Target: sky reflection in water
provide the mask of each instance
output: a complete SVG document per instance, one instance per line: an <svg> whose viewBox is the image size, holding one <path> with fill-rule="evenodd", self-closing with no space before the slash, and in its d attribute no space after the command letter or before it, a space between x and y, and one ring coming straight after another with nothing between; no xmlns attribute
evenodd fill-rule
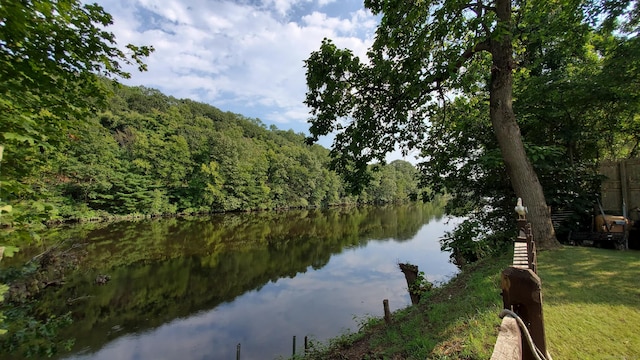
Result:
<svg viewBox="0 0 640 360"><path fill-rule="evenodd" d="M382 317L382 299L389 299L391 311L410 305L406 282L397 265L399 261L417 264L431 282L445 282L458 271L449 261L449 255L440 251L439 237L446 231L452 230L459 220L444 218L439 220L433 219L419 230L412 240L400 242L393 239L369 241L365 246L345 249L340 254L332 256L328 264L317 271L310 267L293 278L282 278L239 296L230 303L223 303L213 309L196 313L184 318L176 319L149 331L119 337L94 353L79 353L69 359L236 359L236 344L241 343L241 359L268 359L291 356L293 335L297 336L297 352L302 353L305 336L322 341L348 331L357 331L359 322L368 316Z"/></svg>

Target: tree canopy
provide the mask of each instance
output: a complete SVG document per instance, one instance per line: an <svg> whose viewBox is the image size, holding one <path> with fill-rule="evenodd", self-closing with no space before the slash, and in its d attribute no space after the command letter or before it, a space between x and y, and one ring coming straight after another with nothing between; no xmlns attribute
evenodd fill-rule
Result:
<svg viewBox="0 0 640 360"><path fill-rule="evenodd" d="M520 86L534 86L536 80L556 86L566 79L551 78L549 74L574 76L575 68L585 69L577 59L589 60L583 54L595 36L612 37L614 29L632 29L637 22L637 3L564 1L551 3L497 0L491 1L366 1L365 5L382 18L366 60L358 59L349 49L339 49L329 38L323 41L318 51L312 53L306 62L308 91L305 103L311 107L311 141L330 133L336 134L332 150L333 166L355 182L367 181L367 162L380 161L398 144L404 149L421 148L426 159L424 169L438 173L423 173L432 186L444 189L457 188L456 194L479 205L489 189L486 165L492 163L499 183L509 182L512 188L499 197L515 205L515 197L522 197L529 208L529 218L534 226L534 235L544 248L557 245L538 170L533 167L531 150L541 155L554 151L543 136L558 136L554 131L534 135L534 127L528 128L524 138L521 128L535 111L560 106L559 98L540 104L540 92L531 103L517 102L520 120L516 122L513 93L514 77L516 94L525 94ZM597 59L609 58L613 50L591 52ZM632 35L617 40L629 44L634 40ZM529 88L528 96L536 95L535 88ZM439 129L447 129L444 136L438 136ZM463 189L464 184L480 187ZM566 123L566 129L575 129L571 124Z"/></svg>
<svg viewBox="0 0 640 360"><path fill-rule="evenodd" d="M113 34L104 29L112 23L112 17L96 4L85 4L76 0L47 1L41 0L5 0L0 7L0 134L6 150L4 172L6 189L14 193L29 192L19 186L19 180L33 170L32 163L37 160L39 152L50 150L67 136L69 126L106 105L109 88L104 78L115 80L130 77L129 73L123 69L123 65L137 65L139 70L147 69L142 60L154 50L149 46L126 45L126 50L119 47Z"/></svg>
<svg viewBox="0 0 640 360"><path fill-rule="evenodd" d="M107 88L102 78L129 77L128 73L121 69L121 63L138 65L140 70L146 69L142 59L152 51L152 47L127 45L128 54L116 46L114 35L103 29L112 22L111 16L97 5L86 4L73 0L48 1L36 0L3 0L0 6L0 166L0 226L3 230L0 236L4 243L8 232L4 231L7 226L22 225L28 234L31 230L28 224L46 211L47 206L38 201L43 191L37 186L29 185L25 181L42 167L36 165L43 159L42 154L51 150L65 138L65 132L74 122L106 104ZM0 260L4 255L8 255L16 248L0 246ZM19 236L12 232L12 241L19 244ZM0 283L0 302L6 287ZM27 205L19 203L26 198L33 200ZM0 322L4 318L0 312Z"/></svg>
<svg viewBox="0 0 640 360"><path fill-rule="evenodd" d="M21 185L34 194L30 199L11 194L7 199L16 209L11 216L3 216L1 220L4 226L10 225L17 216L38 213L37 207L41 206L46 218L37 219L51 222L81 220L89 218L133 215L146 216L170 214L260 210L348 204L376 204L404 202L418 199L422 194L416 167L407 162L399 160L380 168L374 180L357 196L350 195L340 177L328 168L328 150L318 145L305 146L303 134L266 127L260 120L220 110L210 105L171 97L149 88L120 86L114 89L102 111L66 125L67 136L51 147L55 150L41 153L38 163L32 164L32 175L26 174L21 177ZM10 165L3 165L3 169L13 170Z"/></svg>

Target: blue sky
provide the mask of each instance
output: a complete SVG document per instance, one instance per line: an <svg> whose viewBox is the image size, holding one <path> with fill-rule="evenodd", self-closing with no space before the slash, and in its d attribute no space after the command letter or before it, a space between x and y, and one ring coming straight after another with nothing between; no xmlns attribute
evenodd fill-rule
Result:
<svg viewBox="0 0 640 360"><path fill-rule="evenodd" d="M364 0L96 0L114 19L114 24L107 29L114 33L120 47L129 43L154 46L156 50L147 60L148 72L140 73L131 68L132 78L123 82L128 85L151 87L178 98L189 98L253 118L259 118L267 125L275 125L281 129L308 133L308 110L303 103L306 87L303 64L311 52L318 49L323 38L331 38L338 46L348 48L363 57L372 42L378 19L363 7Z"/></svg>

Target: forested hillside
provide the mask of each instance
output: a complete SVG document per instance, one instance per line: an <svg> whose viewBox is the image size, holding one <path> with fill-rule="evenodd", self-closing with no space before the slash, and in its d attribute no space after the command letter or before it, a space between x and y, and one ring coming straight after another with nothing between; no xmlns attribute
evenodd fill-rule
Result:
<svg viewBox="0 0 640 360"><path fill-rule="evenodd" d="M357 197L348 195L340 177L328 168L329 151L318 145L304 145L305 135L266 126L257 119L251 119L201 103L166 96L153 88L117 86L106 109L83 121L74 121L66 130L68 135L53 148L35 152L31 166L38 165L20 180L30 188L18 192L19 196L9 200L28 211L45 211L47 219L60 221L113 215L142 214L146 215L257 210L292 207L325 206L349 203L383 203L405 201L418 198L417 171L409 162L396 161L379 169L370 185ZM8 161L3 175L19 174ZM11 157L12 149L6 149L7 157Z"/></svg>

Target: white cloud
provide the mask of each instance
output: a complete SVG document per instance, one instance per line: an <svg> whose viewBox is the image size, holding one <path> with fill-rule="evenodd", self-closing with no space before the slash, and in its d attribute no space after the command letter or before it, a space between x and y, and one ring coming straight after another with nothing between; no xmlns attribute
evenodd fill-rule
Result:
<svg viewBox="0 0 640 360"><path fill-rule="evenodd" d="M321 7L325 6L331 3L335 2L335 0L318 0L318 5Z"/></svg>
<svg viewBox="0 0 640 360"><path fill-rule="evenodd" d="M329 28L335 31L348 32L352 31L355 24L349 19L339 18L329 18L326 14L318 12L311 13L302 17L303 22L310 27L325 28Z"/></svg>
<svg viewBox="0 0 640 360"><path fill-rule="evenodd" d="M166 0L159 2L155 0L138 0L139 4L153 12L162 16L170 21L175 22L188 24L192 24L188 6L184 6L184 1L174 1Z"/></svg>
<svg viewBox="0 0 640 360"><path fill-rule="evenodd" d="M283 15L287 14L292 7L296 4L304 2L309 2L310 0L303 1L295 0L265 0L264 2L267 7L271 7L275 8L278 13L282 15Z"/></svg>
<svg viewBox="0 0 640 360"><path fill-rule="evenodd" d="M185 97L209 103L225 111L230 110L251 117L259 117L268 124L277 123L280 128L292 127L297 131L306 131L308 111L303 103L306 86L303 62L311 52L317 50L323 38L331 38L338 46L350 48L356 55L364 56L371 43L377 20L372 14L362 9L332 16L319 11L331 0L318 0L316 4L308 0L265 0L260 3L254 1L166 0L98 0L114 18L114 25L108 29L115 33L119 44L153 45L156 50L147 60L149 72L141 73L132 72L132 78L127 84L157 88L166 94L181 98ZM302 13L293 14L301 9L310 9Z"/></svg>

